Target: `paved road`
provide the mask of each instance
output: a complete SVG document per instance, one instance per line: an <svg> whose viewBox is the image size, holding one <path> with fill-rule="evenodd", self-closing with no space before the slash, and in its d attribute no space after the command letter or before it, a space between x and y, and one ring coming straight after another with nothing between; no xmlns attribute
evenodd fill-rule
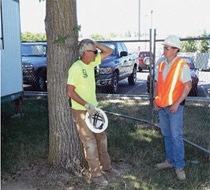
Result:
<svg viewBox="0 0 210 190"><path fill-rule="evenodd" d="M125 80L119 82L119 94L127 94L140 95L144 95L148 94L147 92L146 85L147 77L149 73L148 71L143 71L141 72L137 72L137 80L136 85L132 86L128 84L128 80L127 79L123 79ZM198 89L198 96L201 97L210 97L210 72L201 71L197 71L197 74L199 78ZM24 85L24 90L27 91L33 91L33 88L29 85ZM97 92L101 93L102 91L98 89Z"/></svg>
<svg viewBox="0 0 210 190"><path fill-rule="evenodd" d="M135 86L130 86L127 79L123 79L125 80L119 82L119 94L129 94L140 95L144 95L148 94L147 91L146 85L147 77L149 73L148 71L143 71L141 72L137 72L137 81ZM198 71L197 70L197 74L199 78L198 89L198 96L201 97L210 97L210 72ZM100 90L97 92L101 92Z"/></svg>

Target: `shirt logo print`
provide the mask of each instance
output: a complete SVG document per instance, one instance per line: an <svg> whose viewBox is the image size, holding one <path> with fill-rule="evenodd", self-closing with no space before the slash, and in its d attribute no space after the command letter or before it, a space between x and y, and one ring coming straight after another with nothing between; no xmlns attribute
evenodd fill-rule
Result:
<svg viewBox="0 0 210 190"><path fill-rule="evenodd" d="M83 78L87 78L88 76L87 71L84 69L82 69L83 74Z"/></svg>

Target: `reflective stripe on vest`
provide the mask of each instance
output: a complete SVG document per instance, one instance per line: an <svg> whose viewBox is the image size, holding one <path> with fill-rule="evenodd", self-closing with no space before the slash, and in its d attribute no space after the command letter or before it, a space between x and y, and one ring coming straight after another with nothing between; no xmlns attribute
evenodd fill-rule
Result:
<svg viewBox="0 0 210 190"><path fill-rule="evenodd" d="M180 60L177 65L173 79L171 88L169 94L169 105L173 104L172 98L173 92L175 88L176 83L177 83L179 72L181 72L180 66L181 68L181 62L182 64L183 60Z"/></svg>
<svg viewBox="0 0 210 190"><path fill-rule="evenodd" d="M161 107L166 107L173 104L179 97L180 96L184 86L184 84L180 81L179 80L183 66L187 63L179 58L177 58L172 65L165 79L165 81L163 81L163 71L165 66L165 62L163 61L159 64L158 71L158 91L157 95L155 99L157 105Z"/></svg>

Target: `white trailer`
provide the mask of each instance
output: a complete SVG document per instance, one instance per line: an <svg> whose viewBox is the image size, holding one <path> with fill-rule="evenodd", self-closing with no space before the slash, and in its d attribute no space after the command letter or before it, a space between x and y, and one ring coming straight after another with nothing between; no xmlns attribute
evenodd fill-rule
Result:
<svg viewBox="0 0 210 190"><path fill-rule="evenodd" d="M0 19L0 48L1 71L1 103L20 99L23 94L23 82L22 75L21 52L21 34L20 15L20 11L19 0L1 0L0 3L1 8Z"/></svg>

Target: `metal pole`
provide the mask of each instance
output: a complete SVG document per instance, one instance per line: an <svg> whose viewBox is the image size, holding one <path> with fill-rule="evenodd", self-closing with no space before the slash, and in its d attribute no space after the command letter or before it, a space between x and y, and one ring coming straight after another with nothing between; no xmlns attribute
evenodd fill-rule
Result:
<svg viewBox="0 0 210 190"><path fill-rule="evenodd" d="M139 0L139 8L138 21L138 40L140 40L140 20L141 16L140 18L141 8L141 0Z"/></svg>
<svg viewBox="0 0 210 190"><path fill-rule="evenodd" d="M152 29L150 29L150 65L149 69L150 77L150 109L149 120L152 124L153 122L153 96L152 83L152 79L151 81L152 77Z"/></svg>
<svg viewBox="0 0 210 190"><path fill-rule="evenodd" d="M154 92L154 88L155 78L154 80L155 74L155 65L156 61L155 63L156 48L156 41L155 43L156 39L156 29L154 29L153 44L153 53L152 68L152 74L150 78L151 83L151 87L150 91L151 89L151 94L152 98L151 105L152 118L152 122L154 122L154 113L153 104L153 100L155 96Z"/></svg>
<svg viewBox="0 0 210 190"><path fill-rule="evenodd" d="M151 29L153 29L153 19L152 14L153 16L153 10L151 10Z"/></svg>

